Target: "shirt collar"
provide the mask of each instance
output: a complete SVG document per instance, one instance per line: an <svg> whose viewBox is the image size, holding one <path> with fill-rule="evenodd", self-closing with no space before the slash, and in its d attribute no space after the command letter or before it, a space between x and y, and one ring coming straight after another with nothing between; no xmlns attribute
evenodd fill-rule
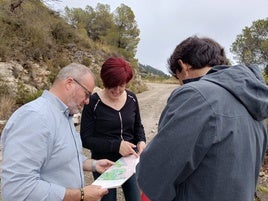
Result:
<svg viewBox="0 0 268 201"><path fill-rule="evenodd" d="M69 109L59 98L49 91L48 90L44 90L44 93L43 91L42 97L46 98L47 99L63 113L65 113L63 114L67 117L72 115L70 115L70 111Z"/></svg>
<svg viewBox="0 0 268 201"><path fill-rule="evenodd" d="M207 73L208 74L214 73L218 71L229 67L230 66L226 66L218 65L219 66L215 66L210 69ZM190 83L190 82L199 81L203 76L200 77L187 79L186 79L182 81L184 85L185 84Z"/></svg>
<svg viewBox="0 0 268 201"><path fill-rule="evenodd" d="M196 81L200 80L202 77L201 75L201 77L193 78L182 80L183 84L185 84Z"/></svg>

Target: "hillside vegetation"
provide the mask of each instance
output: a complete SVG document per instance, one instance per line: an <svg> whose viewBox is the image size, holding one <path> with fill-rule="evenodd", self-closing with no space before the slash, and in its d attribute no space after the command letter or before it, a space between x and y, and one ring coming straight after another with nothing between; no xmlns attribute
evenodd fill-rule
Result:
<svg viewBox="0 0 268 201"><path fill-rule="evenodd" d="M132 65L134 72L134 78L127 87L136 93L146 90L146 86L141 77L137 59L135 59L136 50L139 40L139 30L136 23L134 14L128 6L122 4L113 12L110 11L109 5L99 4L94 8L87 6L86 10L66 8L64 16L46 6L43 1L37 0L1 0L0 3L0 108L0 120L6 120L17 107L28 102L41 95L42 91L49 88L59 70L63 67L72 62L76 62L81 63L89 67L96 74L96 86L102 87L99 75L101 65L108 57L115 56L124 57Z"/></svg>
<svg viewBox="0 0 268 201"><path fill-rule="evenodd" d="M45 64L51 72L51 81L60 68L72 62L78 62L90 67L98 75L101 63L110 56L119 56L123 57L129 61L134 69L135 74L139 75L138 62L134 57L139 39L139 30L137 27L134 15L130 8L122 4L118 9L116 13L111 13L108 5L98 4L95 10L89 6L84 12L82 9L66 9L66 14L63 19L58 13L50 9L39 0L24 0L16 9L11 9L11 0L1 0L0 5L0 61L5 62L13 60L23 64L29 61ZM107 16L105 22L103 15ZM88 23L91 22L90 30ZM110 22L108 27L106 22ZM96 20L99 20L97 24Z"/></svg>
<svg viewBox="0 0 268 201"><path fill-rule="evenodd" d="M15 59L22 62L28 60L32 60L38 62L45 62L50 63L55 66L61 66L70 62L70 59L63 50L71 44L75 44L77 48L90 50L94 49L94 45L85 37L69 25L55 12L47 8L44 4L39 1L31 0L24 1L17 9L11 12L9 0L2 0L0 4L1 5L0 28L1 37L0 50L0 56L2 61L7 61L13 59Z"/></svg>

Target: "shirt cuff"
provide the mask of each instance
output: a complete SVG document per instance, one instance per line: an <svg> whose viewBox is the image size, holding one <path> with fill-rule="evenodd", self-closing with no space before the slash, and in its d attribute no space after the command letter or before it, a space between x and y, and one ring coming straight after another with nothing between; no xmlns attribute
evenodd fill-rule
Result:
<svg viewBox="0 0 268 201"><path fill-rule="evenodd" d="M48 200L55 200L55 198L57 198L56 200L58 199L63 200L64 197L66 192L66 188L65 187L54 184L51 184L51 188L53 192L54 193L49 194L52 196L51 199Z"/></svg>

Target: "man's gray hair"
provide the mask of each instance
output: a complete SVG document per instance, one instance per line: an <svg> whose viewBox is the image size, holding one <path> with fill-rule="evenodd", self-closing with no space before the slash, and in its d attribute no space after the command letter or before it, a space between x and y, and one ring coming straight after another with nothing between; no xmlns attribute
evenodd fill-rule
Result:
<svg viewBox="0 0 268 201"><path fill-rule="evenodd" d="M71 77L75 79L79 80L86 74L90 73L93 77L94 79L94 75L90 69L84 65L77 63L72 63L62 68L59 72L55 79L55 82L61 80L68 79L66 78Z"/></svg>

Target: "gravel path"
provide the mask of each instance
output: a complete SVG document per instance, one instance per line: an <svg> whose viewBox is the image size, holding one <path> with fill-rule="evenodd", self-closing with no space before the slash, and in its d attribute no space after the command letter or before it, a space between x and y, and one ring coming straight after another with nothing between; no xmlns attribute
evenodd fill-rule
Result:
<svg viewBox="0 0 268 201"><path fill-rule="evenodd" d="M166 102L171 93L178 85L172 84L151 83L147 83L148 89L149 90L139 94L137 94L137 96L139 103L141 115L142 123L143 123L147 139L149 141L153 138L157 131L158 121L160 117L161 113L164 108L166 104Z"/></svg>

